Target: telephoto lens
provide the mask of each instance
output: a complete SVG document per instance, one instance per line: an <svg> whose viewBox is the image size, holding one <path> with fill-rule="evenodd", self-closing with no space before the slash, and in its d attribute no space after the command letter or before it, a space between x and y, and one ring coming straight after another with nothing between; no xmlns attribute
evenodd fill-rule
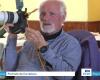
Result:
<svg viewBox="0 0 100 80"><path fill-rule="evenodd" d="M2 11L0 13L0 25L2 25L6 23L13 23L14 24L18 22L18 18L19 18L17 13L15 12Z"/></svg>
<svg viewBox="0 0 100 80"><path fill-rule="evenodd" d="M24 33L25 32L25 28L27 25L27 20L25 14L26 13L20 10L16 12L15 12L1 11L0 14L0 24L1 28L0 26L1 29L3 24L4 26L5 23L9 23L14 24L15 27L10 27L10 32L16 34L20 33Z"/></svg>

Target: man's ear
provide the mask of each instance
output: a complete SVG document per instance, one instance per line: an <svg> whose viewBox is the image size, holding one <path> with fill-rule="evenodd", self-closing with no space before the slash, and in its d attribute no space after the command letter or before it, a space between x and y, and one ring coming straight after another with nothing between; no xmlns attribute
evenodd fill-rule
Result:
<svg viewBox="0 0 100 80"><path fill-rule="evenodd" d="M65 13L64 11L65 15L63 15L64 20L65 22L66 16L66 11Z"/></svg>
<svg viewBox="0 0 100 80"><path fill-rule="evenodd" d="M62 22L63 24L66 18L66 15L62 15Z"/></svg>
<svg viewBox="0 0 100 80"><path fill-rule="evenodd" d="M63 23L65 21L66 17L66 12L64 12L64 14L62 15Z"/></svg>

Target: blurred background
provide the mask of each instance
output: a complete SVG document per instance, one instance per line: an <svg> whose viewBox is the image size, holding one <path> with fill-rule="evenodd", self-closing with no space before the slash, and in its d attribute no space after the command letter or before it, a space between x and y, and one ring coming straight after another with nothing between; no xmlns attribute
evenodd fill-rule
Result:
<svg viewBox="0 0 100 80"><path fill-rule="evenodd" d="M95 37L100 48L100 0L61 0L64 1L65 5L66 5L67 15L65 22L64 29L65 31L76 30L87 30L91 32ZM18 11L16 9L16 5L15 0L0 0L0 11L9 11L14 12ZM37 30L40 28L39 19L39 10L37 10L37 11L33 13L29 16L28 21L29 27L30 27ZM23 0L24 4L23 11L26 7L28 10L28 12L30 12L35 9L38 9L40 4L44 1L46 0ZM4 30L0 30L0 68L2 65L1 59L2 57L2 53L4 48L6 44L7 35L4 35L5 31ZM25 39L23 34L19 34L19 38L18 42L17 51L20 49L23 44L25 40ZM2 79L4 80L6 79L3 79L5 78L1 76L0 75L0 80ZM12 78L8 78L8 79L5 80L10 80L12 80L10 79ZM1 71L1 67L0 69ZM13 77L12 79L13 80Z"/></svg>
<svg viewBox="0 0 100 80"><path fill-rule="evenodd" d="M67 31L75 29L83 29L95 32L100 32L100 5L99 7L100 3L100 0L61 0L64 1L65 4L67 8L66 7L67 13L67 15L65 23L64 30ZM11 11L15 12L16 10L16 5L15 0L0 0L0 11ZM30 12L35 9L38 8L39 8L40 3L41 3L46 0L22 0L24 1L24 5L23 10L26 8L28 8L28 12ZM31 15L28 19L29 21L29 25L33 28L38 29L39 27L39 12L38 10L32 14Z"/></svg>

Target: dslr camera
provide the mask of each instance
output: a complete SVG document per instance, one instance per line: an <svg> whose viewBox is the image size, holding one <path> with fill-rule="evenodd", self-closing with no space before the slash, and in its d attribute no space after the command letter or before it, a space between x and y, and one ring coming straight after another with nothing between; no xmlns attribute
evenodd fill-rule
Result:
<svg viewBox="0 0 100 80"><path fill-rule="evenodd" d="M25 11L23 11L20 9L16 12L2 11L0 13L0 25L4 25L6 23L13 23L14 25L14 27L10 27L10 32L16 34L20 33L24 33L25 31L26 26L27 28L27 20L28 16L27 12L27 8L25 8Z"/></svg>

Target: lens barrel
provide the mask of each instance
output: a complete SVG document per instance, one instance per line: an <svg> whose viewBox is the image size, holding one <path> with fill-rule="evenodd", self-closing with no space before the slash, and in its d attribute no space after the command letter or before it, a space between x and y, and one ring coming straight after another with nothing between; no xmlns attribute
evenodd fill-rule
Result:
<svg viewBox="0 0 100 80"><path fill-rule="evenodd" d="M18 14L15 12L2 11L0 13L0 25L2 25L6 23L17 23L18 21Z"/></svg>

